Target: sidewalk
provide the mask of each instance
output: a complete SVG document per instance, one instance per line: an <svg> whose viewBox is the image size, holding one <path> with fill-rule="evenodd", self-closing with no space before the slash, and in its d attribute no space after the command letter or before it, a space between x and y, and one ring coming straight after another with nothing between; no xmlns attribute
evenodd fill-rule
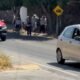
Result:
<svg viewBox="0 0 80 80"><path fill-rule="evenodd" d="M26 41L31 41L38 42L46 44L53 46L54 44L56 47L57 43L57 39L53 36L50 36L46 34L42 33L32 33L32 36L30 37L28 37L27 34L23 34L27 36L26 38Z"/></svg>
<svg viewBox="0 0 80 80"><path fill-rule="evenodd" d="M9 26L8 28L8 32L10 32L10 34L8 34L10 39L10 37L16 38L14 37L18 38L17 37L20 39L24 38L25 35L26 41L29 40L29 41L32 40L38 42L36 41L41 42L42 42L46 44L53 45L53 44L56 45L57 43L57 39L53 36L48 35L45 33L46 34L42 33L36 33L32 32L32 36L31 37L27 36L27 32L25 30L21 30L20 33L20 35L18 35L14 32L12 28L13 28L13 26ZM15 37L15 35L16 35L16 36Z"/></svg>

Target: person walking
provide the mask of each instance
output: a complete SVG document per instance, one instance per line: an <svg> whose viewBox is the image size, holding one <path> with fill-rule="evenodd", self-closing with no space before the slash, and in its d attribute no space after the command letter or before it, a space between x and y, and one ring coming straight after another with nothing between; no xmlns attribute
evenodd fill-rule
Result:
<svg viewBox="0 0 80 80"><path fill-rule="evenodd" d="M30 36L31 36L32 30L32 25L30 16L28 16L27 21L27 35Z"/></svg>
<svg viewBox="0 0 80 80"><path fill-rule="evenodd" d="M21 28L21 22L20 18L17 18L15 21L15 27L16 31L19 31Z"/></svg>
<svg viewBox="0 0 80 80"><path fill-rule="evenodd" d="M37 24L38 16L35 14L34 14L31 19L32 23L32 28L33 32L36 32L37 28Z"/></svg>
<svg viewBox="0 0 80 80"><path fill-rule="evenodd" d="M40 18L38 18L37 21L37 31L39 34L40 26Z"/></svg>
<svg viewBox="0 0 80 80"><path fill-rule="evenodd" d="M45 33L46 32L47 20L46 16L42 16L40 20L40 32Z"/></svg>

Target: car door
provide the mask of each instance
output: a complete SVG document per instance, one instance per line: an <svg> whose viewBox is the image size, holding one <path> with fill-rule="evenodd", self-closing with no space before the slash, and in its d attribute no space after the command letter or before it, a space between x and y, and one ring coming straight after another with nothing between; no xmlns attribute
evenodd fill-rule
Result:
<svg viewBox="0 0 80 80"><path fill-rule="evenodd" d="M74 30L74 27L67 27L69 28L65 29L62 35L62 44L63 54L64 58L68 59L72 58L72 48L71 50L72 46L72 41L73 39L72 38Z"/></svg>
<svg viewBox="0 0 80 80"><path fill-rule="evenodd" d="M75 28L72 39L73 39L71 45L72 46L71 48L72 52L71 50L72 56L75 58L73 59L80 60L80 29L76 28Z"/></svg>

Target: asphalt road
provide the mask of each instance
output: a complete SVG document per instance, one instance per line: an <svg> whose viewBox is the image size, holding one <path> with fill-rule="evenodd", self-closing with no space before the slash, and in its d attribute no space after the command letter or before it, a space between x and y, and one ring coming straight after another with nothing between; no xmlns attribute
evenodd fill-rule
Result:
<svg viewBox="0 0 80 80"><path fill-rule="evenodd" d="M65 72L67 71L71 73L69 74L72 74L80 76L80 63L72 62L67 62L66 64L62 65L58 65L56 62L56 52L55 54L56 48L56 42L58 42L54 39L52 39L40 36L34 36L30 37L26 36L22 36L15 32L16 33L10 32L9 32L7 37L7 41L4 42L0 41L0 47L4 49L4 50L8 50L19 54L16 55L20 57L20 58L24 58L19 55L24 55L38 63L51 66L54 67L55 65L55 67L65 71ZM19 61L21 62L20 59Z"/></svg>
<svg viewBox="0 0 80 80"><path fill-rule="evenodd" d="M29 57L35 58L41 60L43 61L41 62L47 63L53 61L55 62L55 57L56 59L55 54L55 47L51 46L50 45L45 43L46 42L42 42L38 41L40 42L35 41L23 40L17 39L19 40L15 39L6 39L8 40L4 42L0 42L0 46L8 50L21 54L26 54L26 56L31 56ZM36 38L35 39L36 41Z"/></svg>

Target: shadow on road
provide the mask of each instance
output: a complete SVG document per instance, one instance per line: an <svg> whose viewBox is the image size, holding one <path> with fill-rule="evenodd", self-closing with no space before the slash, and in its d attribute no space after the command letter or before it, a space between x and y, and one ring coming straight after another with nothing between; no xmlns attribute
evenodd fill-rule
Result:
<svg viewBox="0 0 80 80"><path fill-rule="evenodd" d="M70 70L80 72L80 63L76 62L66 62L66 63L62 65L57 63L47 63L52 66L53 66L64 69L65 70Z"/></svg>
<svg viewBox="0 0 80 80"><path fill-rule="evenodd" d="M7 39L19 39L24 40L37 41L45 41L53 39L51 38L47 38L47 36L40 36L36 35L32 36L27 36L27 34L25 35L20 35L20 33L19 32L15 32L11 31L13 32L8 31Z"/></svg>

